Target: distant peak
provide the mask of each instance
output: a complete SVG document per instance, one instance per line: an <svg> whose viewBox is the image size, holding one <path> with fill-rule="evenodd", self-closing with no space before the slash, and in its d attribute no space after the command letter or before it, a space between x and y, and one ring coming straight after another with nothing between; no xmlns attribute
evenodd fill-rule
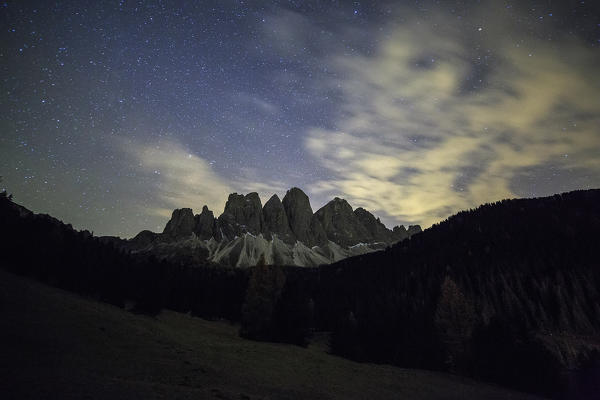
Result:
<svg viewBox="0 0 600 400"><path fill-rule="evenodd" d="M307 197L306 193L304 191L297 187L292 187L286 192L286 196L291 195L289 196L293 196L302 195Z"/></svg>
<svg viewBox="0 0 600 400"><path fill-rule="evenodd" d="M176 209L173 211L171 219L170 219L162 232L166 234L174 237L179 236L186 236L191 235L194 227L194 217L193 212L191 208L183 208L179 209Z"/></svg>
<svg viewBox="0 0 600 400"><path fill-rule="evenodd" d="M346 199L342 198L336 196L336 197L332 198L334 199L329 202L344 203L348 203Z"/></svg>
<svg viewBox="0 0 600 400"><path fill-rule="evenodd" d="M337 197L335 197L335 198L327 203L323 208L333 207L335 208L339 208L339 207L352 211L352 207L351 206L345 199Z"/></svg>
<svg viewBox="0 0 600 400"><path fill-rule="evenodd" d="M281 203L281 201L276 193L269 198L269 200L265 203L265 207L267 204L276 203Z"/></svg>
<svg viewBox="0 0 600 400"><path fill-rule="evenodd" d="M181 208L177 209L174 209L172 213L172 217L179 215L186 215L190 214L193 215L193 212L191 208Z"/></svg>

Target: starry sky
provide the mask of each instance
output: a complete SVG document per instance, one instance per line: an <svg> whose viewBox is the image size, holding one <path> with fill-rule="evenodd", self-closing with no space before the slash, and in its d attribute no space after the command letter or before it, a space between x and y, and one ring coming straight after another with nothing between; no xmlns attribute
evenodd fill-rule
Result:
<svg viewBox="0 0 600 400"><path fill-rule="evenodd" d="M4 187L18 203L98 234L131 237L144 228L161 232L173 208L190 207L197 213L205 203L219 216L229 193L258 191L264 203L274 192L281 196L294 185L306 191L315 210L337 195L371 211L389 225L419 223L425 228L460 210L509 197L529 197L600 186L600 6L594 1L270 1L145 1L115 0L31 1L0 1L0 176Z"/></svg>

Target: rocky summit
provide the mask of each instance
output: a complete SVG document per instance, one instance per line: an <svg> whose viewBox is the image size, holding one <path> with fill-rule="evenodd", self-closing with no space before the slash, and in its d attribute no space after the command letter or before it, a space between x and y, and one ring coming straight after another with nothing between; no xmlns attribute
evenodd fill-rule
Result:
<svg viewBox="0 0 600 400"><path fill-rule="evenodd" d="M255 265L262 256L268 264L307 266L316 266L333 262L352 256L380 250L394 243L405 239L421 231L420 225L412 225L408 228L397 226L390 230L381 221L368 211L362 208L353 209L347 201L336 197L314 213L307 195L300 188L290 188L281 201L275 194L263 205L258 194L254 192L245 195L234 193L230 194L222 214L218 218L204 205L200 214L194 215L191 208L175 209L162 234L143 231L127 242L127 247L134 252L148 252L160 258L190 262L207 260L227 266L244 267Z"/></svg>
<svg viewBox="0 0 600 400"><path fill-rule="evenodd" d="M291 229L296 236L297 240L310 247L317 245L324 245L327 241L325 233L321 225L316 219L311 207L308 196L299 188L289 189L283 199L283 206L286 212Z"/></svg>
<svg viewBox="0 0 600 400"><path fill-rule="evenodd" d="M296 238L290 226L286 211L281 201L275 193L265 204L263 208L263 215L264 219L263 232L264 236L270 241L274 235L280 238L286 243L291 244L295 243Z"/></svg>

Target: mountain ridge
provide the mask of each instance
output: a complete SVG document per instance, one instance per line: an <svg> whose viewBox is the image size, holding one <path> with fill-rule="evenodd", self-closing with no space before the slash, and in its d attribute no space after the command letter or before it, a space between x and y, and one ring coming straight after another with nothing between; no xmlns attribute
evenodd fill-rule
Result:
<svg viewBox="0 0 600 400"><path fill-rule="evenodd" d="M308 197L300 188L294 187L287 191L282 200L275 194L263 205L257 192L245 194L232 193L228 196L223 213L217 217L205 204L200 214L194 215L192 208L182 208L174 210L162 233L143 231L126 242L126 247L136 252L150 252L162 258L176 259L184 253L187 257L198 258L205 257L210 261L230 266L243 267L255 265L262 255L270 263L304 266L314 266L331 263L347 257L383 249L387 246L407 238L421 231L420 225L412 225L407 229L403 226L397 226L390 230L381 221L368 211L360 207L354 210L346 200L336 197L314 213Z"/></svg>

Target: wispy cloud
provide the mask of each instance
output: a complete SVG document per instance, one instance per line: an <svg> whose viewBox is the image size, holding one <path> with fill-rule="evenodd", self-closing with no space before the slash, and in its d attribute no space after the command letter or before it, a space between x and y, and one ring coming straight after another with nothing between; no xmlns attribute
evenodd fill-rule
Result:
<svg viewBox="0 0 600 400"><path fill-rule="evenodd" d="M245 92L235 93L234 100L242 104L246 108L249 106L266 114L273 114L279 111L279 107L273 103L254 95Z"/></svg>
<svg viewBox="0 0 600 400"><path fill-rule="evenodd" d="M155 203L147 204L146 212L163 217L170 217L173 209L183 207L193 207L199 213L199 207L206 205L211 209L219 213L223 211L224 201L232 190L230 185L214 171L210 163L191 152L179 143L171 141L163 141L150 145L133 142L122 143L122 146L131 157L137 166L138 174L147 181L152 183L153 194L150 199Z"/></svg>
<svg viewBox="0 0 600 400"><path fill-rule="evenodd" d="M171 140L164 140L151 144L144 144L132 141L119 140L119 147L125 151L137 177L146 185L146 192L151 193L144 201L144 211L151 216L166 218L170 217L174 208L189 207L199 213L202 206L206 205L218 216L223 212L224 206L229 194L235 192L246 194L254 191L258 192L263 203L275 193L281 194L285 192L286 188L284 183L261 178L258 171L246 168L239 170L234 178L227 178L215 170L210 162L193 153L189 148L178 142Z"/></svg>
<svg viewBox="0 0 600 400"><path fill-rule="evenodd" d="M473 44L460 32L442 28L432 30L408 18L408 22L394 27L373 55L338 56L333 60L339 80L334 83L345 93L335 130L311 129L305 141L305 147L312 156L332 172L334 178L318 181L312 189L316 192L346 196L352 203L389 216L398 221L430 225L457 211L483 203L516 196L514 179L522 172L551 162L564 169L575 168L599 171L600 162L600 83L594 78L593 51L574 39L547 41L538 40L524 45L509 40L506 34L480 38L480 43L494 51L481 83L473 86ZM508 29L499 16L498 26L489 26L486 30ZM487 34L474 26L473 34Z"/></svg>

